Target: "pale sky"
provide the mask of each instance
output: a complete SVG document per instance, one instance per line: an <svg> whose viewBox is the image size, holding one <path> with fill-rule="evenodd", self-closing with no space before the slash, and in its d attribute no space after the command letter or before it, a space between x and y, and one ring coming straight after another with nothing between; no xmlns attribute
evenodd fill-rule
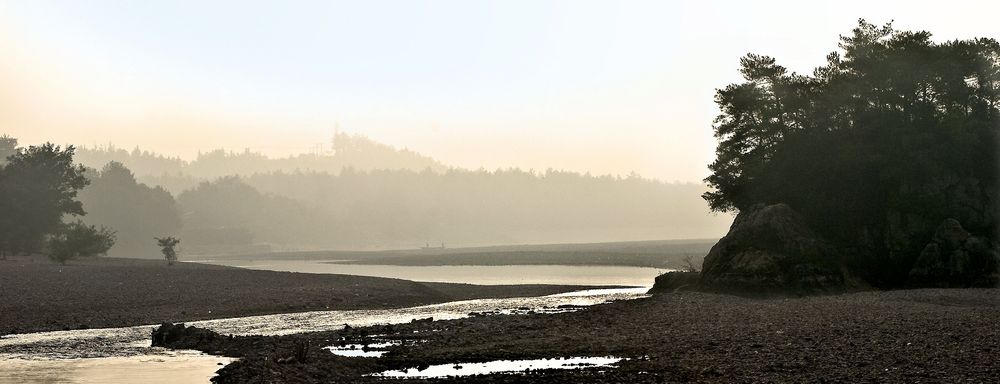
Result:
<svg viewBox="0 0 1000 384"><path fill-rule="evenodd" d="M1000 1L651 1L224 1L86 1L0 0L0 132L20 138L25 145L48 141L86 145L114 142L118 147L140 147L192 159L199 149L250 149L277 156L310 151L331 138L334 127L429 155L451 165L472 168L551 168L617 174L636 173L668 181L700 181L715 153L710 121L718 114L712 99L715 89L739 80L738 59L749 52L771 55L794 71L811 72L862 17L879 24L895 19L896 28L930 30L938 40L1000 36Z"/></svg>

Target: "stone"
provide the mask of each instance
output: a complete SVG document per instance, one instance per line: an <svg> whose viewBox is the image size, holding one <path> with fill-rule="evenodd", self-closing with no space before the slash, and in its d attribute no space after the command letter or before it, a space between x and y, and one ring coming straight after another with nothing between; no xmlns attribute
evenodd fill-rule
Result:
<svg viewBox="0 0 1000 384"><path fill-rule="evenodd" d="M653 286L648 293L652 294L661 293L670 293L685 290L693 290L699 287L701 276L699 272L679 271L671 271L657 276Z"/></svg>
<svg viewBox="0 0 1000 384"><path fill-rule="evenodd" d="M165 347L179 349L196 349L206 344L218 342L222 337L216 333L206 329L194 327L188 327L181 323L176 324L170 323L163 323L151 332L152 346L157 347Z"/></svg>
<svg viewBox="0 0 1000 384"><path fill-rule="evenodd" d="M945 220L937 227L931 242L924 247L909 273L908 285L914 287L989 287L996 286L998 279L997 273L1000 260L996 247L987 238L974 236L965 230L957 219L950 218Z"/></svg>
<svg viewBox="0 0 1000 384"><path fill-rule="evenodd" d="M806 291L836 289L843 288L854 280L846 277L846 273L834 248L812 231L801 216L786 204L759 205L742 212L737 216L728 233L710 251L704 260L700 284L709 289L768 291Z"/></svg>

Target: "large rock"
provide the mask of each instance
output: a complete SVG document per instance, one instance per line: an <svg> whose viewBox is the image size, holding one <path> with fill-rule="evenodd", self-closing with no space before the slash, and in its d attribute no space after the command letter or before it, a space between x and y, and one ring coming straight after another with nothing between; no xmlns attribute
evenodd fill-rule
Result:
<svg viewBox="0 0 1000 384"><path fill-rule="evenodd" d="M206 329L194 327L188 327L181 323L176 324L170 323L162 323L160 326L153 330L151 335L152 343L151 345L155 347L164 347L178 349L196 349L205 350L211 345L223 344L227 338L213 331Z"/></svg>
<svg viewBox="0 0 1000 384"><path fill-rule="evenodd" d="M728 233L711 250L704 260L701 281L703 287L713 289L766 291L811 291L843 288L847 282L839 257L833 248L815 234L805 223L801 216L785 203L765 206L760 205L742 212L737 216Z"/></svg>
<svg viewBox="0 0 1000 384"><path fill-rule="evenodd" d="M930 243L926 245L909 273L909 286L955 287L982 286L993 286L997 285L998 257L996 247L986 238L973 236L963 228L957 219L946 219L938 226Z"/></svg>
<svg viewBox="0 0 1000 384"><path fill-rule="evenodd" d="M693 290L699 288L701 275L695 271L671 271L656 277L653 286L649 291L650 294L675 292L683 290Z"/></svg>

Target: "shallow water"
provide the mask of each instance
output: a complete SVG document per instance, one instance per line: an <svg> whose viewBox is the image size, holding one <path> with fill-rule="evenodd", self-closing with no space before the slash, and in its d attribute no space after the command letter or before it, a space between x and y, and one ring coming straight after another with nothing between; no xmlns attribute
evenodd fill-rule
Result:
<svg viewBox="0 0 1000 384"><path fill-rule="evenodd" d="M188 351L179 352L150 347L150 335L155 325L133 327L63 331L10 335L0 337L0 383L65 383L88 382L117 383L150 382L145 379L127 374L141 374L148 371L153 375L180 370L191 371L193 376L169 377L168 382L206 382L218 367L219 358ZM469 300L407 308L374 310L322 311L234 318L191 322L187 324L210 329L225 334L246 335L250 334L273 335L340 329L345 325L360 326L403 323L431 317L437 320L456 319L478 314L514 314L532 312L558 312L575 310L581 307L617 300L624 300L644 297L647 288L589 290L539 297Z"/></svg>
<svg viewBox="0 0 1000 384"><path fill-rule="evenodd" d="M503 266L408 266L347 264L333 263L328 260L202 260L198 262L252 269L293 272L343 274L392 278L428 282L464 283L486 285L537 284L578 285L610 285L645 286L667 270L644 267L612 266L515 265Z"/></svg>
<svg viewBox="0 0 1000 384"><path fill-rule="evenodd" d="M465 363L433 365L422 370L414 369L386 371L373 376L400 378L431 378L453 376L466 376L482 374L513 372L523 372L527 370L556 369L577 369L591 367L608 367L619 362L623 358L611 357L574 357L568 358L521 360L500 360L481 363Z"/></svg>
<svg viewBox="0 0 1000 384"><path fill-rule="evenodd" d="M62 360L36 359L9 359L0 361L0 383L207 383L219 368L230 363L234 359L208 355L192 351L173 351L161 350L155 354Z"/></svg>

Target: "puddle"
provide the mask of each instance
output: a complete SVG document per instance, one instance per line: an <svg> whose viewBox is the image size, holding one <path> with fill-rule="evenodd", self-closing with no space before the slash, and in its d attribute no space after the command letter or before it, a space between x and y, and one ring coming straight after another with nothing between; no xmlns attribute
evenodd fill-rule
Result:
<svg viewBox="0 0 1000 384"><path fill-rule="evenodd" d="M501 360L482 363L467 363L434 365L422 370L412 368L405 370L386 371L372 376L392 378L435 378L453 376L466 376L484 374L522 372L530 370L557 369L578 369L594 367L610 367L624 359L616 357L573 357L571 358L539 359L531 360Z"/></svg>
<svg viewBox="0 0 1000 384"><path fill-rule="evenodd" d="M362 344L353 344L328 346L323 348L336 355L348 357L380 357L387 352L389 347L397 346L403 344L399 341L391 341L389 342Z"/></svg>

